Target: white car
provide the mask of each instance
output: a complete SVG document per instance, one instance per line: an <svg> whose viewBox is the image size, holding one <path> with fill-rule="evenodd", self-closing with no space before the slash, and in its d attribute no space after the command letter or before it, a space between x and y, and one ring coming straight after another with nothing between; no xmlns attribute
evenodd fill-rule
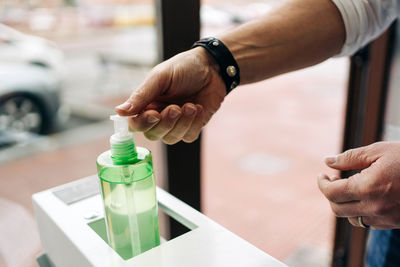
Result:
<svg viewBox="0 0 400 267"><path fill-rule="evenodd" d="M63 54L50 42L41 38L26 35L0 24L0 131L5 131L11 129L42 134L47 133L53 128L57 121L61 106L60 95L60 91L62 82Z"/></svg>
<svg viewBox="0 0 400 267"><path fill-rule="evenodd" d="M23 63L43 65L54 70L56 74L62 76L64 63L63 53L59 50L53 42L39 37L24 34L4 25L0 24L0 63L12 62L13 63Z"/></svg>

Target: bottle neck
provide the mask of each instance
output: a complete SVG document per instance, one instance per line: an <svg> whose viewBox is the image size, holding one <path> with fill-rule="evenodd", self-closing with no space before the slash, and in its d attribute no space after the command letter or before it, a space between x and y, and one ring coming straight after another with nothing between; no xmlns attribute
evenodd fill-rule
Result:
<svg viewBox="0 0 400 267"><path fill-rule="evenodd" d="M132 164L138 161L136 147L133 138L133 136L128 136L124 138L120 138L116 136L113 135L110 139L111 151L111 156L112 160L115 165L121 165Z"/></svg>

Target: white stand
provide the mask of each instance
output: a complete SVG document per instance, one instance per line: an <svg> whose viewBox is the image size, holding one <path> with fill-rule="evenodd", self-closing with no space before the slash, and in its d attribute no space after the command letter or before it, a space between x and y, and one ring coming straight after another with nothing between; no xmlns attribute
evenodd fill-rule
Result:
<svg viewBox="0 0 400 267"><path fill-rule="evenodd" d="M285 265L224 228L202 214L161 189L157 187L157 196L159 207L167 214L191 230L190 231L174 239L164 242L159 246L137 256L125 261L110 247L90 225L94 222L98 222L104 215L100 189L97 176L92 176L38 193L32 196L42 244L47 257L52 264L58 267L101 266L166 267L232 267L236 266L251 267L280 267Z"/></svg>

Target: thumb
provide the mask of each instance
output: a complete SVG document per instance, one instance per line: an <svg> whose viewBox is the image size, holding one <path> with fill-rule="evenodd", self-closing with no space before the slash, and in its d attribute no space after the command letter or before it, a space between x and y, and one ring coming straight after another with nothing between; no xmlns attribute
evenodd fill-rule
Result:
<svg viewBox="0 0 400 267"><path fill-rule="evenodd" d="M158 97L165 92L169 84L167 83L169 74L166 71L162 72L157 71L150 74L146 79L130 96L127 101L120 105L115 107L115 111L120 115L125 116L130 116L135 115L139 113L143 110Z"/></svg>
<svg viewBox="0 0 400 267"><path fill-rule="evenodd" d="M334 156L329 156L325 157L325 163L330 167L339 170L352 170L363 169L368 167L374 162L375 162L378 157L376 154L372 153L368 146L366 147L362 147L348 150L338 155Z"/></svg>

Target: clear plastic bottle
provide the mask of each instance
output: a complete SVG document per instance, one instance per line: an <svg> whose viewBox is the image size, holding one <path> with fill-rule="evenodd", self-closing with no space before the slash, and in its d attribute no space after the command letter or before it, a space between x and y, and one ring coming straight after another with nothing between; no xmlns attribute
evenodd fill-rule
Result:
<svg viewBox="0 0 400 267"><path fill-rule="evenodd" d="M100 179L105 211L105 218L109 245L125 260L144 252L160 244L157 202L156 197L156 189L151 152L144 148L136 147L133 138L133 134L128 131L128 126L127 117L111 116L115 126L115 134L110 137L111 149L99 155L97 159L97 163L98 175Z"/></svg>

